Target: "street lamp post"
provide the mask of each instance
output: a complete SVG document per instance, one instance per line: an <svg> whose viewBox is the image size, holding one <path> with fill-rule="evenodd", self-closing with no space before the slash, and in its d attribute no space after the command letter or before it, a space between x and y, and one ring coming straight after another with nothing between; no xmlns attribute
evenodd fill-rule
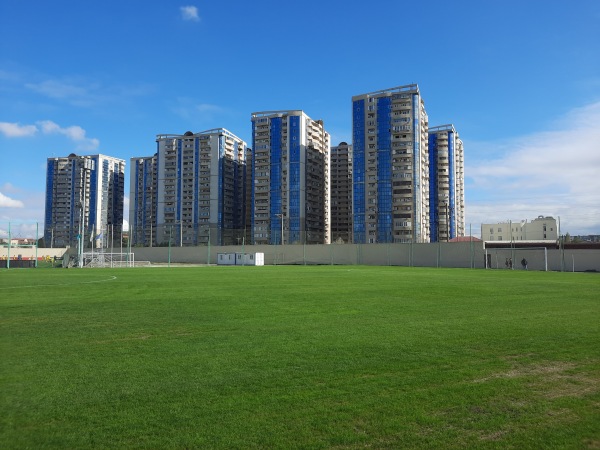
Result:
<svg viewBox="0 0 600 450"><path fill-rule="evenodd" d="M280 218L281 222L281 245L284 245L284 222L285 214L283 213L279 214L276 214L276 217Z"/></svg>
<svg viewBox="0 0 600 450"><path fill-rule="evenodd" d="M170 225L169 232L168 251L168 267L170 267L171 259L171 247L172 229L172 225Z"/></svg>
<svg viewBox="0 0 600 450"><path fill-rule="evenodd" d="M179 238L180 247L182 247L183 237L183 221L181 220L177 221L176 220L175 224L179 224L179 229L180 227L179 234L180 240Z"/></svg>
<svg viewBox="0 0 600 450"><path fill-rule="evenodd" d="M450 237L450 227L448 213L448 204L446 201L444 204L445 211L446 231L446 242L448 242Z"/></svg>

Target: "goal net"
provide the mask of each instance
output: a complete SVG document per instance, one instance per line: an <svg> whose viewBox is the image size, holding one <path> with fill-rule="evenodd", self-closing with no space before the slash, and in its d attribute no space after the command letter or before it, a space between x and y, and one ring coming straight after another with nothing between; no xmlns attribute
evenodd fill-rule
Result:
<svg viewBox="0 0 600 450"><path fill-rule="evenodd" d="M547 256L547 248L543 247L514 247L512 248L486 248L485 253L485 268L501 269L524 270L535 270L548 271Z"/></svg>
<svg viewBox="0 0 600 450"><path fill-rule="evenodd" d="M94 253L89 252L83 253L83 267L94 267L98 268L115 267L135 267L135 256L133 252L115 253L93 252Z"/></svg>

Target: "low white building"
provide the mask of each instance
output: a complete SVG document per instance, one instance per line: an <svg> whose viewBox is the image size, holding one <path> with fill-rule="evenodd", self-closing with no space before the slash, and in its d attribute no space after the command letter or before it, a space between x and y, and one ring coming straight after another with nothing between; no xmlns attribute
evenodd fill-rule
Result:
<svg viewBox="0 0 600 450"><path fill-rule="evenodd" d="M550 216L537 216L539 217L530 221L525 220L512 222L513 221L481 225L481 239L485 241L556 241L558 238L557 220Z"/></svg>
<svg viewBox="0 0 600 450"><path fill-rule="evenodd" d="M264 266L264 253L219 253L217 259L217 265L229 265L252 266Z"/></svg>

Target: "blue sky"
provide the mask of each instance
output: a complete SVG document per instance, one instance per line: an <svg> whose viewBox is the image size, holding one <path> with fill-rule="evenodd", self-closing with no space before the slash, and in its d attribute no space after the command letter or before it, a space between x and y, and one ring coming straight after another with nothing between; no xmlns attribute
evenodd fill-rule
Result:
<svg viewBox="0 0 600 450"><path fill-rule="evenodd" d="M334 144L351 140L351 96L363 93L418 82L432 126L453 123L465 144L467 225L478 236L481 223L535 218L539 215L561 216L561 231L573 234L600 234L600 4L597 0L565 1L410 1L401 0L289 2L279 0L191 2L125 0L97 2L57 0L0 0L0 233L8 221L23 224L18 233L31 235L37 221L43 227L46 158L56 156L100 153L126 159L155 153L155 135L224 127L251 143L250 113L263 110L302 109L313 119L323 119Z"/></svg>

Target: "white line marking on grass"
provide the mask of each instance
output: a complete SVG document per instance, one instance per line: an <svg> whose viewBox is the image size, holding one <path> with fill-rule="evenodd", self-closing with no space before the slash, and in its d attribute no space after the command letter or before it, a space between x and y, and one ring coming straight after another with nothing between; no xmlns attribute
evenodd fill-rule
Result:
<svg viewBox="0 0 600 450"><path fill-rule="evenodd" d="M70 283L50 284L28 285L20 286L4 287L0 287L0 290L17 289L23 288L40 287L64 286L68 286L80 284L103 283L101 282L113 281L118 278L115 276L111 276L110 278L101 280L91 281L85 281Z"/></svg>

